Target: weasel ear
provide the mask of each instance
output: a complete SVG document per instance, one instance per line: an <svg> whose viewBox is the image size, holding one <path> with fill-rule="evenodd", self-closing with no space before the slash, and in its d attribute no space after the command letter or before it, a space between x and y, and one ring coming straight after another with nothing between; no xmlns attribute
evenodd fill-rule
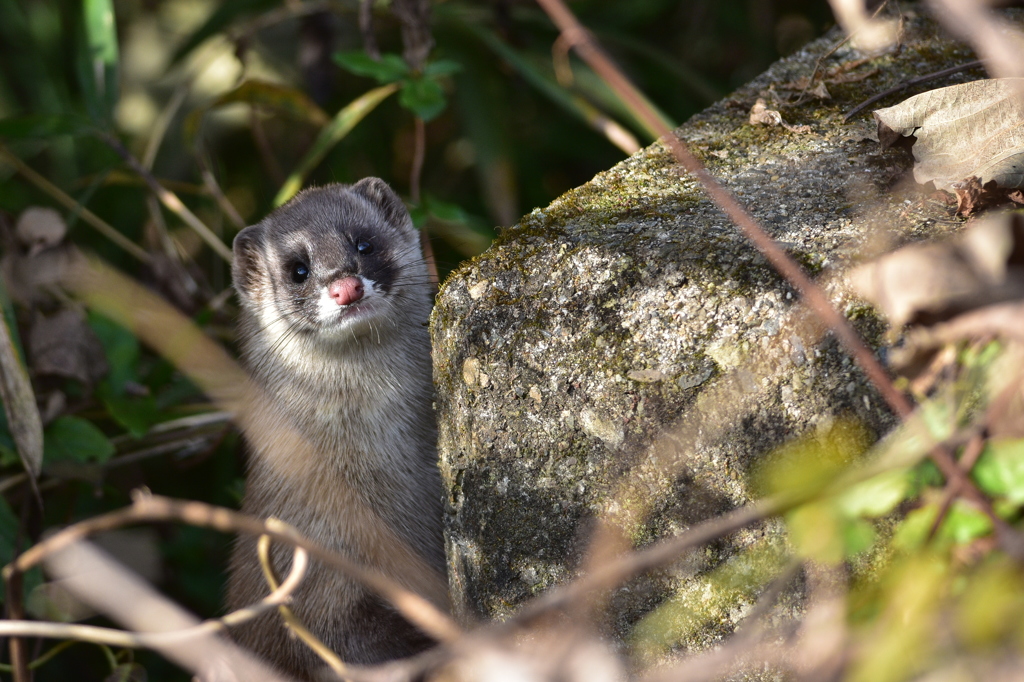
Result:
<svg viewBox="0 0 1024 682"><path fill-rule="evenodd" d="M402 200L390 187L386 182L379 178L371 177L359 181L350 187L351 191L365 198L382 211L386 219L396 227L411 227L411 220L408 212Z"/></svg>
<svg viewBox="0 0 1024 682"><path fill-rule="evenodd" d="M265 271L266 267L262 252L262 231L259 224L242 229L236 236L233 242L233 248L232 277L234 286L239 296L245 300L253 300L257 295L257 290L261 282L267 281Z"/></svg>

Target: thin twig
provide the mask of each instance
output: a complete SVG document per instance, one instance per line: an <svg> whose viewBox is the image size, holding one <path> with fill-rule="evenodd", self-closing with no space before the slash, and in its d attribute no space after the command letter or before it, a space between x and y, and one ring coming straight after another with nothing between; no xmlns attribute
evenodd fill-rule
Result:
<svg viewBox="0 0 1024 682"><path fill-rule="evenodd" d="M712 200L748 238L783 277L793 285L823 322L828 325L893 411L904 420L914 409L908 398L896 388L882 365L846 319L832 304L828 296L738 202L732 194L713 177L680 139L662 123L652 107L646 105L645 98L603 53L562 0L536 0L579 54L628 106L634 109L643 122L655 131L680 164L697 179ZM942 448L936 448L930 456L945 477L957 481L967 496L977 503L992 521L1005 549L1016 556L1024 555L1024 542L1013 529L995 514L990 501L957 466L950 453Z"/></svg>
<svg viewBox="0 0 1024 682"><path fill-rule="evenodd" d="M79 643L77 640L66 640L55 645L47 651L31 662L27 666L29 670L34 670L40 667L69 647ZM3 664L0 667L0 671L7 672L13 672L13 665Z"/></svg>
<svg viewBox="0 0 1024 682"><path fill-rule="evenodd" d="M89 543L77 542L46 557L46 569L72 596L121 624L133 635L142 635L146 644L171 661L195 673L200 680L236 679L251 682L282 682L289 677L273 671L252 653L244 651L219 633L220 625L213 631L203 631L204 625L192 614L154 590L149 583ZM221 671L230 670L234 675L227 679ZM184 639L180 637L181 631L189 631Z"/></svg>
<svg viewBox="0 0 1024 682"><path fill-rule="evenodd" d="M410 176L410 197L413 204L418 205L421 203L421 180L425 157L426 138L425 123L423 119L418 116L414 116L414 151Z"/></svg>
<svg viewBox="0 0 1024 682"><path fill-rule="evenodd" d="M221 210L228 218L236 228L241 229L245 227L246 223L235 207L226 196L219 186L213 173L202 152L197 150L195 157L199 166L201 177L205 186Z"/></svg>
<svg viewBox="0 0 1024 682"><path fill-rule="evenodd" d="M729 534L780 512L793 502L772 499L752 503L726 514L703 523L675 537L663 541L649 548L608 562L589 573L570 583L553 589L531 601L506 623L510 627L522 627L554 610L580 600L590 593L613 587L643 572L676 560L683 552Z"/></svg>
<svg viewBox="0 0 1024 682"><path fill-rule="evenodd" d="M919 84L940 78L983 65L982 60L974 60L960 65L910 79L888 89L869 98L848 111L844 116L844 122L848 120L876 102L898 92Z"/></svg>
<svg viewBox="0 0 1024 682"><path fill-rule="evenodd" d="M373 0L360 0L359 8L358 21L361 35L363 40L364 50L368 55L375 60L380 60L380 51L375 36L373 24Z"/></svg>
<svg viewBox="0 0 1024 682"><path fill-rule="evenodd" d="M284 184L286 178L280 164L276 158L262 123L259 107L253 106L250 112L250 130L265 171L269 174L274 186L279 187Z"/></svg>
<svg viewBox="0 0 1024 682"><path fill-rule="evenodd" d="M28 661L27 644L23 638L25 635L19 636L19 633L12 633L8 643L14 682L29 682L30 678L27 665ZM7 618L14 621L24 618L24 614L21 603L21 598L23 587L23 576L19 574L10 576L6 581ZM0 625L5 621L0 620Z"/></svg>
<svg viewBox="0 0 1024 682"><path fill-rule="evenodd" d="M31 568L49 555L91 534L141 522L173 520L230 533L243 533L258 536L265 534L278 541L305 549L312 556L357 580L387 599L403 616L430 636L441 641L450 641L458 637L461 631L452 620L422 597L406 589L391 579L364 568L354 562L307 539L290 527L273 519L262 521L228 509L193 501L184 501L151 495L136 491L132 506L82 521L58 532L32 547L3 569L3 576L8 579Z"/></svg>
<svg viewBox="0 0 1024 682"><path fill-rule="evenodd" d="M338 656L308 629L288 606L282 603L278 606L278 610L285 621L287 627L329 666L339 677L345 678L348 671L345 665ZM270 553L271 537L265 534L258 537L257 545L258 558L266 581L273 591L278 589L278 578L275 573L271 561Z"/></svg>
<svg viewBox="0 0 1024 682"><path fill-rule="evenodd" d="M250 620L287 603L304 578L309 565L308 554L303 548L295 546L290 572L282 584L273 586L272 592L258 602L236 610L220 618L206 620L192 627L165 632L132 632L111 628L74 625L12 619L0 621L0 635L9 636L23 635L56 639L71 639L128 648L158 648L221 632Z"/></svg>
<svg viewBox="0 0 1024 682"><path fill-rule="evenodd" d="M113 149L129 166L137 174L141 177L164 206L176 215L192 229L222 258L229 264L232 260L232 251L182 202L178 196L162 186L152 173L143 167L115 136L108 133L99 133L100 139Z"/></svg>
<svg viewBox="0 0 1024 682"><path fill-rule="evenodd" d="M147 264L153 262L150 254L123 235L109 224L101 219L59 188L0 145L0 158L12 166L24 177L95 229L101 234L119 246L135 258Z"/></svg>
<svg viewBox="0 0 1024 682"><path fill-rule="evenodd" d="M256 18L234 31L230 35L232 42L248 41L251 36L257 32L281 22L323 12L331 9L340 8L339 4L331 0L313 0L305 3L286 3L283 7L261 14Z"/></svg>
<svg viewBox="0 0 1024 682"><path fill-rule="evenodd" d="M955 481L949 480L945 487L941 504L927 536L928 542L933 538L944 520L955 499L957 498L960 491L960 485ZM970 438L958 463L961 469L966 473L970 472L983 450L985 443L984 434L976 433Z"/></svg>

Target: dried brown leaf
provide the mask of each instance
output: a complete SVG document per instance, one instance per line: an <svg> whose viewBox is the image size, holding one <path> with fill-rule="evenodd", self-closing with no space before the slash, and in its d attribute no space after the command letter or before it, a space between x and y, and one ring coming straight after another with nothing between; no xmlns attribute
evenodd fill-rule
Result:
<svg viewBox="0 0 1024 682"><path fill-rule="evenodd" d="M801 133L806 133L811 131L810 127L805 125L791 125L785 122L780 113L776 110L768 108L764 99L758 98L750 112L749 121L750 125L766 125L771 127L780 126L792 132Z"/></svg>
<svg viewBox="0 0 1024 682"><path fill-rule="evenodd" d="M916 137L913 151L915 159L914 177L920 183L934 182L936 188L953 191L953 183L977 176L983 186L993 181L1002 188L1024 187L1024 99L1020 96L1024 88L1024 78L983 80L932 90L910 98L895 106L873 112L878 125L879 141L885 149L902 137Z"/></svg>
<svg viewBox="0 0 1024 682"><path fill-rule="evenodd" d="M910 323L930 325L950 318L965 311L991 304L1024 297L1024 216L1014 213L1004 213L980 222L960 236L944 242L910 245L854 269L849 276L849 282L856 292L881 308L895 328Z"/></svg>
<svg viewBox="0 0 1024 682"><path fill-rule="evenodd" d="M92 385L107 372L108 368L103 348L100 342L79 312L72 309L64 309L48 317L38 316L32 326L28 341L30 358L33 371L38 375L58 376L75 379L87 385Z"/></svg>

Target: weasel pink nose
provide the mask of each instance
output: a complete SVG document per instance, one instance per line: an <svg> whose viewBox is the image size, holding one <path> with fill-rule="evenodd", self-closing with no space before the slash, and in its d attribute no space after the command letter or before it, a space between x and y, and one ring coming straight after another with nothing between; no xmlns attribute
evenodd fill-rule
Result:
<svg viewBox="0 0 1024 682"><path fill-rule="evenodd" d="M344 278L333 281L328 287L328 292L331 297L340 306L348 305L362 299L364 292L364 286L361 279L354 276Z"/></svg>

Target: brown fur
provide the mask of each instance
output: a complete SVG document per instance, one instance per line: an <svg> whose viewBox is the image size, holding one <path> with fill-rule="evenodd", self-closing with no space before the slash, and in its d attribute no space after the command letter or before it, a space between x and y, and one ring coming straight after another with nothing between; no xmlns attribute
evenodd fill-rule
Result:
<svg viewBox="0 0 1024 682"><path fill-rule="evenodd" d="M243 511L261 517L276 516L313 539L393 578L443 607L447 606L440 495L427 323L431 287L419 248L418 236L401 201L381 180L370 178L352 186L335 185L309 190L235 238L233 276L241 303L240 333L243 359L264 399L258 401L252 421L260 428L248 431L250 457ZM313 562L291 605L299 619L346 662L365 664L411 655L429 646L429 641L376 596L335 571ZM234 630L235 639L291 674L310 679L324 664L287 630L275 612ZM257 560L254 538L239 540L232 555L227 602L232 609L260 600L268 591ZM322 300L321 288L334 279L360 274L370 282L366 297L349 308L367 304L365 315L346 326L332 327L334 309ZM272 555L278 574L286 573L292 550L276 545ZM308 279L297 281L296 262L308 269ZM371 244L369 256L359 250Z"/></svg>

